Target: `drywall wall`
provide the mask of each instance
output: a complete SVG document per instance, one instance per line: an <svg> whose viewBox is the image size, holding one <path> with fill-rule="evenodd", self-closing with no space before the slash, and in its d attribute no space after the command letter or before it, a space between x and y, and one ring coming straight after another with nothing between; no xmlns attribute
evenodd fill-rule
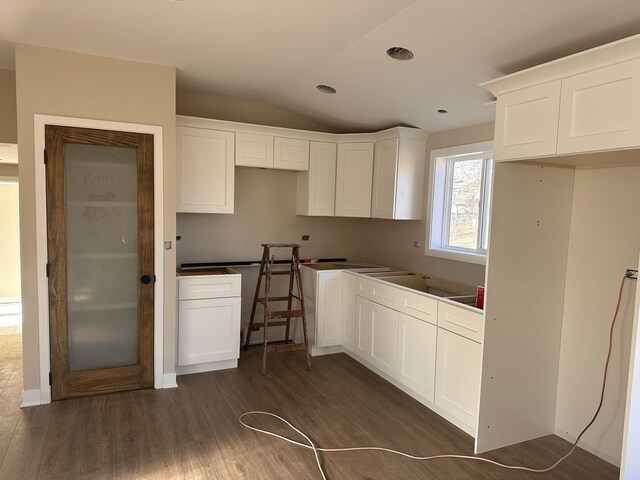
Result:
<svg viewBox="0 0 640 480"><path fill-rule="evenodd" d="M177 114L199 117L247 123L325 132L336 132L332 128L311 118L298 113L268 104L264 102L216 94L181 90L176 93L177 108Z"/></svg>
<svg viewBox="0 0 640 480"><path fill-rule="evenodd" d="M0 224L1 228L0 241L0 273L0 299L9 297L13 298L20 297L20 252L18 186L17 182L10 183L0 181Z"/></svg>
<svg viewBox="0 0 640 480"><path fill-rule="evenodd" d="M156 125L163 127L164 185L164 239L174 239L175 232L175 68L139 63L20 44L16 47L16 88L17 93L20 199L21 252L23 310L24 390L39 389L38 303L36 259L36 226L34 144L34 113ZM164 266L167 273L164 285L164 365L165 373L175 372L175 278L172 274L175 267L175 250L165 251Z"/></svg>
<svg viewBox="0 0 640 480"><path fill-rule="evenodd" d="M565 292L555 425L557 433L573 441L592 417L597 406L608 343L608 330L615 306L620 281L627 267L637 268L640 249L640 224L637 220L637 201L635 194L640 178L640 166L578 170L575 176ZM632 327L636 286L635 281L629 281L625 287L614 337L612 356L605 399L599 418L583 438L580 445L619 466L620 461Z"/></svg>
<svg viewBox="0 0 640 480"><path fill-rule="evenodd" d="M365 255L370 261L427 274L438 276L473 285L484 285L485 277L485 266L439 258L424 255L424 246L426 241L427 223L429 214L426 210L429 181L429 160L431 150L470 143L492 140L494 133L494 122L487 123L433 134L428 138L423 199L423 213L421 221L399 221L371 219L366 230ZM418 241L420 246L414 248L414 241Z"/></svg>
<svg viewBox="0 0 640 480"><path fill-rule="evenodd" d="M640 298L639 294L640 288L636 283L636 300L633 330L631 344L632 356L630 362L628 384L626 418L626 422L624 435L621 474L620 478L623 480L629 480L640 478L640 457L638 453L640 450L640 325L638 324L640 313Z"/></svg>
<svg viewBox="0 0 640 480"><path fill-rule="evenodd" d="M16 85L15 72L11 70L0 69L0 143L17 143L17 123L16 100Z"/></svg>
<svg viewBox="0 0 640 480"><path fill-rule="evenodd" d="M621 480L631 480L635 478L640 478L640 444L640 325L638 325L640 314L640 286L636 285L636 293L635 320L633 328L633 336L631 340L631 351L633 352L629 366L629 378L627 392L627 407L625 416L626 420L623 443L622 462L620 473Z"/></svg>
<svg viewBox="0 0 640 480"><path fill-rule="evenodd" d="M177 256L178 264L193 262L212 261L218 262L248 260L260 260L262 252L261 243L298 243L302 245L301 254L302 258L335 257L346 257L350 260L360 261L367 260L362 244L368 240L365 231L369 219L325 217L305 217L295 215L296 191L296 172L237 167L235 171L235 211L234 215L220 214L178 214L177 233L182 238L177 243ZM300 241L303 234L311 235L309 241Z"/></svg>

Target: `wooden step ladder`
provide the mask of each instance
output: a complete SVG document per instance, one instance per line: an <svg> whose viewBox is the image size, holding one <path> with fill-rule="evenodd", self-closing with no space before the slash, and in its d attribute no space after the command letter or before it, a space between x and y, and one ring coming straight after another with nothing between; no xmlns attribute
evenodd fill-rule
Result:
<svg viewBox="0 0 640 480"><path fill-rule="evenodd" d="M263 339L262 374L266 375L267 354L302 350L306 352L307 369L311 370L310 356L309 352L302 282L300 272L300 263L299 254L300 244L263 244L263 254L260 266L251 314L244 347L245 351L249 346L252 331L263 328ZM270 250L277 248L291 248L291 267L287 270L273 270L273 258ZM287 296L275 297L270 296L271 279L272 275L289 275L289 287ZM304 343L289 343L291 322L292 318L301 318L304 339ZM268 330L269 326L286 326L284 344L268 344ZM263 323L254 323L257 303L263 304L264 308ZM287 302L287 310L271 310L269 305L274 302ZM263 275L265 279L264 297L259 296ZM299 309L292 309L294 298L300 303ZM297 295L294 294L294 282L297 289Z"/></svg>

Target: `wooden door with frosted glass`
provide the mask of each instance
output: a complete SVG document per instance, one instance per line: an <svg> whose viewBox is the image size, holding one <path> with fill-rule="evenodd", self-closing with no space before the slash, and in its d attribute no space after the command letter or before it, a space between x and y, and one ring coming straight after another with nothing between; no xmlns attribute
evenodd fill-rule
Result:
<svg viewBox="0 0 640 480"><path fill-rule="evenodd" d="M49 125L45 128L46 138L48 274L52 400L149 387L153 386L153 326L154 280L153 221L153 135Z"/></svg>

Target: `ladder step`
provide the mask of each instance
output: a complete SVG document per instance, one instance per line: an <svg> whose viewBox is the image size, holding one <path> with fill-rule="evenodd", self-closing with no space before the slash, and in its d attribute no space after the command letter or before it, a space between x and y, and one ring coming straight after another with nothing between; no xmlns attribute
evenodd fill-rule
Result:
<svg viewBox="0 0 640 480"><path fill-rule="evenodd" d="M268 315L269 319L276 318L289 318L302 317L304 311L300 310L285 310L281 311L277 311L269 312ZM269 321L269 325L273 325L273 323Z"/></svg>
<svg viewBox="0 0 640 480"><path fill-rule="evenodd" d="M283 296L285 297L269 297L268 302L272 302L287 301L289 300L289 297ZM266 297L264 297L258 298L257 302L264 304L265 304Z"/></svg>
<svg viewBox="0 0 640 480"><path fill-rule="evenodd" d="M268 322L268 326L270 327L275 326L285 326L287 323L286 319L285 320L279 321ZM252 331L258 330L264 326L264 323L260 322L262 323L254 323L252 327Z"/></svg>
<svg viewBox="0 0 640 480"><path fill-rule="evenodd" d="M287 271L281 270L283 271L277 270L279 271L271 271L271 275L288 275L290 276L292 272L289 270L285 270Z"/></svg>
<svg viewBox="0 0 640 480"><path fill-rule="evenodd" d="M281 297L269 297L268 302L272 302L287 301L289 300L289 297L285 296ZM258 302L264 304L266 299L263 297L261 297L257 299ZM296 299L299 300L301 299L297 296L295 295L291 295L292 299Z"/></svg>
<svg viewBox="0 0 640 480"><path fill-rule="evenodd" d="M304 343L300 343L294 344L291 343L289 344L267 345L266 350L267 348L267 353L275 353L295 351L306 351L308 346Z"/></svg>

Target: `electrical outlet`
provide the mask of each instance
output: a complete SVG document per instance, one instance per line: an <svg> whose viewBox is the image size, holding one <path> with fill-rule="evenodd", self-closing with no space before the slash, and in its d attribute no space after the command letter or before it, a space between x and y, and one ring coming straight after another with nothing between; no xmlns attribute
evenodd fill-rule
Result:
<svg viewBox="0 0 640 480"><path fill-rule="evenodd" d="M310 239L310 235L302 235L302 241L308 241Z"/></svg>
<svg viewBox="0 0 640 480"><path fill-rule="evenodd" d="M415 248L420 248L421 245L419 241L415 241L414 240L413 245Z"/></svg>
<svg viewBox="0 0 640 480"><path fill-rule="evenodd" d="M626 271L625 275L627 278L634 279L638 280L638 270L636 269L627 268Z"/></svg>

